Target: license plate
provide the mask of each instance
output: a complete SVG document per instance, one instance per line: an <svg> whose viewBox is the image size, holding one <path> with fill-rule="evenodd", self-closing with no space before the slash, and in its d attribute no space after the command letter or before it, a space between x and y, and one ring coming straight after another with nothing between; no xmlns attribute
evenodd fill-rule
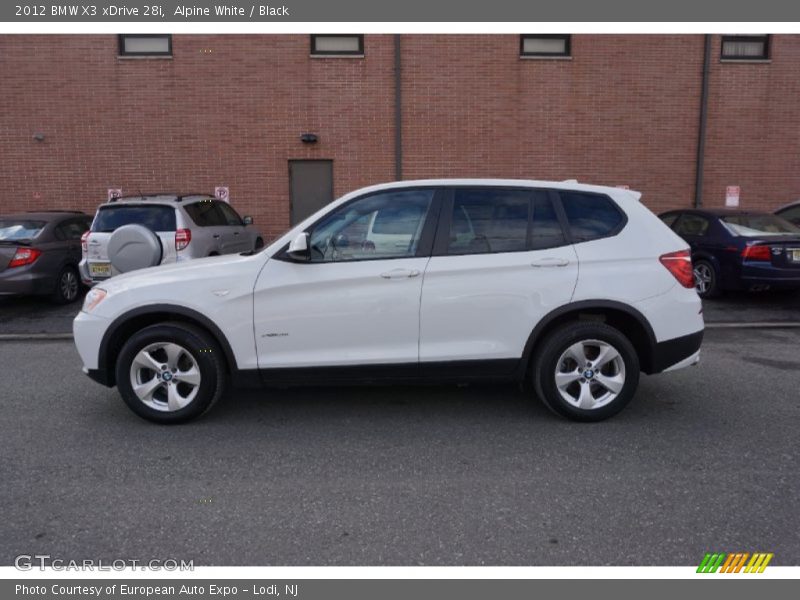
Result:
<svg viewBox="0 0 800 600"><path fill-rule="evenodd" d="M90 263L89 265L90 275L93 277L111 277L111 263Z"/></svg>
<svg viewBox="0 0 800 600"><path fill-rule="evenodd" d="M787 252L789 253L790 259L793 262L800 262L800 248L796 248L792 249L789 249Z"/></svg>

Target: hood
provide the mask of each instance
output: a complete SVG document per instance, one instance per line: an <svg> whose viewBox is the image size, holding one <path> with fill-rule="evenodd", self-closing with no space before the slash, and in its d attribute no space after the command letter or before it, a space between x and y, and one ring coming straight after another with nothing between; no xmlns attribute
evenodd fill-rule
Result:
<svg viewBox="0 0 800 600"><path fill-rule="evenodd" d="M241 277L251 272L255 274L266 261L268 257L262 253L246 256L234 254L194 259L181 262L155 266L118 275L96 285L112 294L145 285L178 285L183 281L203 279L208 279L210 283L217 280Z"/></svg>

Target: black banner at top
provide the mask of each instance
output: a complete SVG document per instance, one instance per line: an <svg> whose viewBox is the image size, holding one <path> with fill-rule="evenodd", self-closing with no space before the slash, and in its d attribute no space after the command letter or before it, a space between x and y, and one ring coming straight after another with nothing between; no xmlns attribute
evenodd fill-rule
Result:
<svg viewBox="0 0 800 600"><path fill-rule="evenodd" d="M459 22L727 22L777 22L800 21L800 3L783 0L761 0L756 3L743 0L672 0L668 2L633 0L407 0L392 2L369 0L195 0L188 2L173 0L123 0L116 2L97 0L65 0L52 2L14 0L0 3L0 22L129 22L152 23L187 22Z"/></svg>

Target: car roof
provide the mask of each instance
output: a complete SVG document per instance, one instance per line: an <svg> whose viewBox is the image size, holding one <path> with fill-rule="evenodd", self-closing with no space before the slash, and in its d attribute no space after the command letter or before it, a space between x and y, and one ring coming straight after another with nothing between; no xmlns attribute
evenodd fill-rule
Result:
<svg viewBox="0 0 800 600"><path fill-rule="evenodd" d="M415 187L452 186L470 186L483 187L487 186L506 187L530 187L560 189L608 194L626 193L638 199L641 195L638 191L618 187L584 184L572 179L557 181L525 179L467 178L442 178L440 179L430 179L408 180L378 184L357 190L348 195L355 194L359 195L367 192Z"/></svg>
<svg viewBox="0 0 800 600"><path fill-rule="evenodd" d="M790 202L780 207L775 210L776 213L796 206L800 206L800 200L797 200Z"/></svg>
<svg viewBox="0 0 800 600"><path fill-rule="evenodd" d="M32 212L14 213L0 215L0 218L5 219L23 219L47 221L48 222L73 217L82 217L91 218L91 216L79 211L30 211Z"/></svg>
<svg viewBox="0 0 800 600"><path fill-rule="evenodd" d="M155 193L151 194L146 194L130 196L125 196L107 201L104 205L119 203L144 203L167 204L188 203L197 201L213 199L214 195L198 193L187 194L167 193Z"/></svg>

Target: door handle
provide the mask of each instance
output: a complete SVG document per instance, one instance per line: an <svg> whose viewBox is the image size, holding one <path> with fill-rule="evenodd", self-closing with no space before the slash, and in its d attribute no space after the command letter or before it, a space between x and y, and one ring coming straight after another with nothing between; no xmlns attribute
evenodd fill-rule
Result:
<svg viewBox="0 0 800 600"><path fill-rule="evenodd" d="M218 234L214 234L211 236L215 239L219 239L220 237L220 235Z"/></svg>
<svg viewBox="0 0 800 600"><path fill-rule="evenodd" d="M398 269L394 269L380 274L383 279L390 279L411 278L416 277L420 275L420 271L415 269L404 269L400 268Z"/></svg>
<svg viewBox="0 0 800 600"><path fill-rule="evenodd" d="M232 234L236 236L240 235L240 232L236 231Z"/></svg>
<svg viewBox="0 0 800 600"><path fill-rule="evenodd" d="M552 257L547 257L535 260L531 264L531 266L536 268L549 267L561 267L569 265L570 261L566 259L562 258Z"/></svg>

